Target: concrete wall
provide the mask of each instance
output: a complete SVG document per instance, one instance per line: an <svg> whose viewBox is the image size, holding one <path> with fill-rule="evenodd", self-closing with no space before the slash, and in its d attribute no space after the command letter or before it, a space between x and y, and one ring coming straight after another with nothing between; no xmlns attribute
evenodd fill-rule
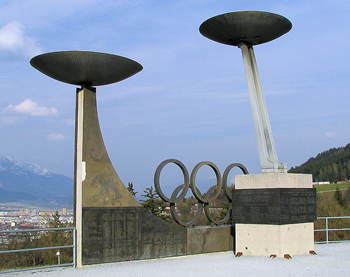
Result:
<svg viewBox="0 0 350 277"><path fill-rule="evenodd" d="M98 119L95 88L85 89L77 89L76 136L75 162L76 166L75 177L75 220L77 231L77 263L78 267L89 264L130 260L147 259L192 254L231 250L233 244L229 227L187 228L173 224L169 224L145 210L141 205L128 191L119 177L110 160L103 141Z"/></svg>
<svg viewBox="0 0 350 277"><path fill-rule="evenodd" d="M216 252L233 250L233 238L231 235L231 226L219 226L215 227L201 226L202 227L187 228L187 254L196 254Z"/></svg>

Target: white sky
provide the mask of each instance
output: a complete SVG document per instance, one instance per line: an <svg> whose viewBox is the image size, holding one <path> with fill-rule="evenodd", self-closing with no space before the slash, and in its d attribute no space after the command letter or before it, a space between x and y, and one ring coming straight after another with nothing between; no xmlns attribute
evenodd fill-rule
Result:
<svg viewBox="0 0 350 277"><path fill-rule="evenodd" d="M198 0L186 1L78 0L74 1L20 0L0 0L0 142L0 155L11 156L29 163L36 163L54 172L73 177L75 87L54 80L33 69L29 63L30 58L41 53L64 50L87 50L111 53L131 58L143 65L144 70L136 75L119 83L97 88L100 125L110 157L124 183L133 182L137 191L142 192L143 188L153 185L153 174L158 164L165 159L174 158L181 160L190 171L199 161L208 160L214 162L222 172L231 162L242 162L251 173L261 173L256 141L241 53L239 49L213 42L200 35L198 28L203 21L218 14L242 10L260 10L278 13L288 18L293 24L292 30L277 40L255 47L258 64L279 159L289 167L301 164L310 157L330 148L343 146L349 143L350 132L349 121L350 56L347 50L350 40L349 0L242 1L212 1ZM167 184L181 182L180 171L178 177Z"/></svg>

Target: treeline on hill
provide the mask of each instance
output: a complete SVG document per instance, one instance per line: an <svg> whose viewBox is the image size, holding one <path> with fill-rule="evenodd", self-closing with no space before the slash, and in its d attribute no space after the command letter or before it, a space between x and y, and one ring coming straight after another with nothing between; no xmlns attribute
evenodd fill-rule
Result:
<svg viewBox="0 0 350 277"><path fill-rule="evenodd" d="M350 143L345 146L346 147L333 148L323 152L319 154L315 157L310 158L307 162L299 166L293 167L287 172L292 173L297 173L312 174L314 182L330 181L331 183L350 179Z"/></svg>

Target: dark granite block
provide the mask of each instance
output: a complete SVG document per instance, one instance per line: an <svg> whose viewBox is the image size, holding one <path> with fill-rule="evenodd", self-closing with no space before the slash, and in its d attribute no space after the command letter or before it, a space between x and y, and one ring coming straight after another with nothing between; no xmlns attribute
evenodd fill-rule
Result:
<svg viewBox="0 0 350 277"><path fill-rule="evenodd" d="M93 264L97 263L156 258L182 255L186 254L187 237L186 228L167 223L160 219L154 216L142 207L99 208L83 208L83 264Z"/></svg>
<svg viewBox="0 0 350 277"><path fill-rule="evenodd" d="M316 189L312 188L277 188L275 189L233 189L233 196L232 221L234 223L259 224L274 224L278 225L300 223L312 222L316 220Z"/></svg>

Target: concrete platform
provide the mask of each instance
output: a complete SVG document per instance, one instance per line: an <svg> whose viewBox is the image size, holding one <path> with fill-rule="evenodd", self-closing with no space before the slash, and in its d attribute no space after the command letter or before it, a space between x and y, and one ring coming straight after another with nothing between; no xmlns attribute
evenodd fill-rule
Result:
<svg viewBox="0 0 350 277"><path fill-rule="evenodd" d="M115 263L87 266L81 269L67 268L59 268L48 270L40 270L9 274L6 276L31 277L69 277L82 276L86 277L99 276L109 277L116 276L121 276L125 277L132 276L148 277L159 276L176 276L187 277L199 276L203 277L210 276L220 277L235 276L312 276L348 276L350 265L350 242L345 243L339 243L319 245L315 246L316 255L296 256L288 260L283 258L253 257L242 256L237 258L230 252L226 252L160 259Z"/></svg>

